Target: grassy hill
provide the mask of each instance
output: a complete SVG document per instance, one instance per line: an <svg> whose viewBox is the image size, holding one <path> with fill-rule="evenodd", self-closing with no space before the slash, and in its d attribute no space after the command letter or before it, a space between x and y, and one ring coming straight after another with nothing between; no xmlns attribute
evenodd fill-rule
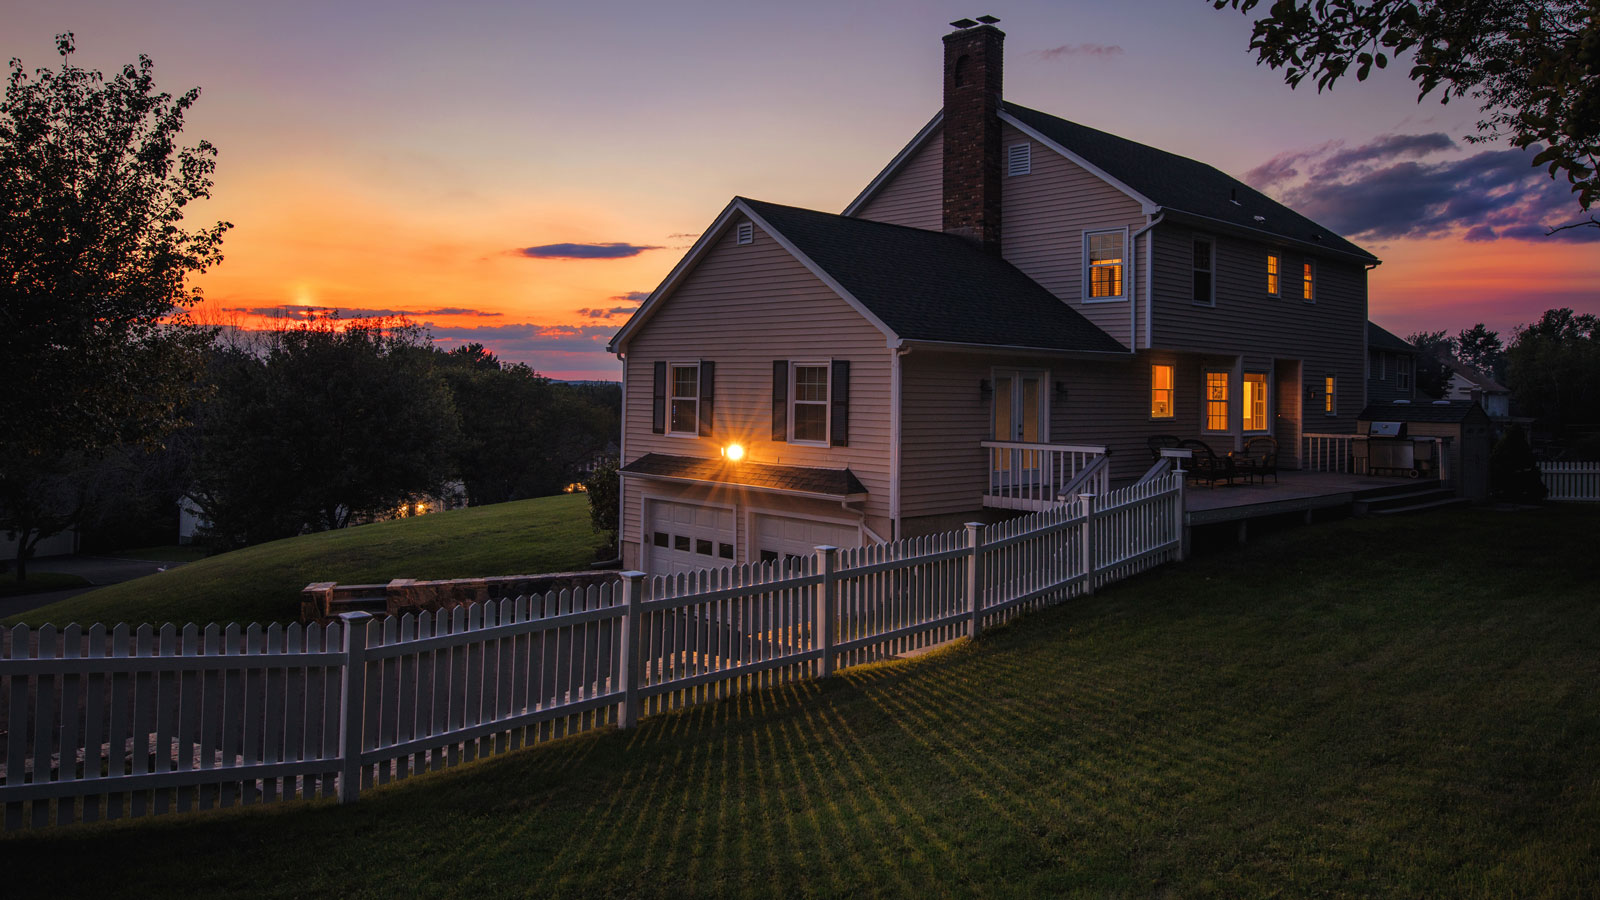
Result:
<svg viewBox="0 0 1600 900"><path fill-rule="evenodd" d="M593 561L600 539L590 528L586 496L576 494L482 506L280 540L210 557L160 574L114 585L15 616L6 624L130 623L292 621L298 616L298 592L310 582L374 583L402 577L424 579L535 573L581 569Z"/></svg>

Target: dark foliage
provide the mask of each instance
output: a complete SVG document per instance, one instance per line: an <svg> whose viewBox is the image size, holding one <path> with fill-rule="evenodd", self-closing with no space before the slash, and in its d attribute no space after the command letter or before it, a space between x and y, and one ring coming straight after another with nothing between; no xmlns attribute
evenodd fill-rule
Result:
<svg viewBox="0 0 1600 900"><path fill-rule="evenodd" d="M1536 502L1542 500L1547 492L1538 469L1527 436L1519 424L1512 424L1496 444L1490 456L1490 491L1494 498L1510 502Z"/></svg>
<svg viewBox="0 0 1600 900"><path fill-rule="evenodd" d="M594 467L584 482L589 502L591 523L594 531L605 536L611 547L616 545L620 528L620 478L617 458L607 457Z"/></svg>

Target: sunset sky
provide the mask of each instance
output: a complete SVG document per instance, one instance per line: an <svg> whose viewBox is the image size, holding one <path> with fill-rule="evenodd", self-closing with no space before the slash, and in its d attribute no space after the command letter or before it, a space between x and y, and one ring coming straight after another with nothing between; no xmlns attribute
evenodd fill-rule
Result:
<svg viewBox="0 0 1600 900"><path fill-rule="evenodd" d="M952 19L990 13L1007 33L1007 99L1210 163L1259 187L1384 258L1370 280L1371 317L1398 334L1487 323L1504 334L1553 305L1600 313L1600 229L1547 238L1542 227L1577 217L1576 202L1505 143L1466 144L1479 114L1471 102L1418 102L1401 66L1318 95L1252 63L1248 19L1198 0L1117 3L1002 2L976 8L947 3L586 2L140 2L7 0L0 51L32 68L56 66L52 35L75 31L80 65L108 70L148 53L164 90L204 89L184 134L220 148L215 194L196 215L231 221L224 265L203 277L210 318L250 323L287 305L406 313L447 346L473 339L556 378L618 378L620 369L603 344L734 194L838 212L940 107L941 38Z"/></svg>

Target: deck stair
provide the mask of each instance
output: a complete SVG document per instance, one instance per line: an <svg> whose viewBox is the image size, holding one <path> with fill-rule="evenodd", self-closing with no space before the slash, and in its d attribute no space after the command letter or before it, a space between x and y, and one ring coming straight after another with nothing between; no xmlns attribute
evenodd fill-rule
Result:
<svg viewBox="0 0 1600 900"><path fill-rule="evenodd" d="M1364 491L1356 497L1353 504L1353 512L1357 515L1391 515L1422 512L1468 505L1470 500L1457 496L1452 489L1444 487L1436 480L1427 480Z"/></svg>

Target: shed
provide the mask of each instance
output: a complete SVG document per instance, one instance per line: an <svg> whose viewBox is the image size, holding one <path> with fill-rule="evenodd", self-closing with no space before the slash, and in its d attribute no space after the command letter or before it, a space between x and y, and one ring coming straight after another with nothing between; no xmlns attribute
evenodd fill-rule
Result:
<svg viewBox="0 0 1600 900"><path fill-rule="evenodd" d="M1457 494L1478 502L1487 500L1489 485L1489 458L1491 447L1491 419L1480 404L1474 401L1440 401L1420 403L1402 401L1370 404L1358 414L1357 433L1369 434L1373 422L1402 422L1409 437L1437 437L1449 439L1446 451L1447 468Z"/></svg>

